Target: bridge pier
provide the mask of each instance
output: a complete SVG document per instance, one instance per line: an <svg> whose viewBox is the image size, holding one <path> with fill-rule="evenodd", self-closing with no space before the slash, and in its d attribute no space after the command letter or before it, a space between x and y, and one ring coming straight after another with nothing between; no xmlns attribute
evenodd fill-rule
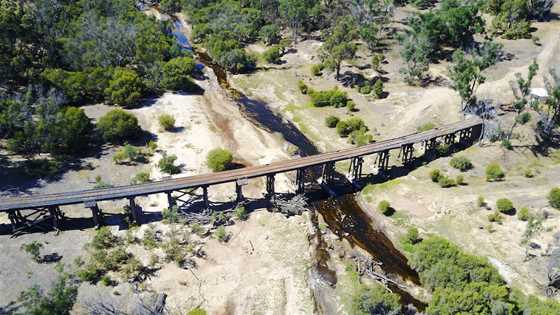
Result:
<svg viewBox="0 0 560 315"><path fill-rule="evenodd" d="M473 132L472 128L467 128L469 129L464 129L459 132L459 142L463 145L468 145L472 143L474 139L473 138Z"/></svg>
<svg viewBox="0 0 560 315"><path fill-rule="evenodd" d="M305 169L303 168L296 170L296 194L300 194L304 193L305 189Z"/></svg>
<svg viewBox="0 0 560 315"><path fill-rule="evenodd" d="M90 209L92 213L94 224L97 228L101 227L103 224L103 216L102 212L98 206L97 202L95 200L92 200L84 202L85 207Z"/></svg>
<svg viewBox="0 0 560 315"><path fill-rule="evenodd" d="M321 181L323 184L330 185L334 182L335 168L335 162L328 162L323 165L322 174L322 179Z"/></svg>
<svg viewBox="0 0 560 315"><path fill-rule="evenodd" d="M424 156L434 156L438 145L437 137L427 140L426 139L423 143L424 151Z"/></svg>
<svg viewBox="0 0 560 315"><path fill-rule="evenodd" d="M53 227L58 231L60 230L60 226L61 224L64 220L64 215L61 210L59 206L52 206L48 208L49 215L50 215L52 219Z"/></svg>
<svg viewBox="0 0 560 315"><path fill-rule="evenodd" d="M239 203L243 201L245 199L243 195L242 188L244 186L248 184L248 179L246 178L241 178L243 179L239 179L235 182L236 186L236 202Z"/></svg>
<svg viewBox="0 0 560 315"><path fill-rule="evenodd" d="M173 192L172 191L168 191L167 193L166 191L168 206L169 210L170 209L177 205L175 200L172 195Z"/></svg>
<svg viewBox="0 0 560 315"><path fill-rule="evenodd" d="M350 167L349 168L349 172L351 175L351 181L352 183L356 183L362 176L362 174L364 158L360 156L351 159Z"/></svg>
<svg viewBox="0 0 560 315"><path fill-rule="evenodd" d="M130 197L129 199L128 197L130 212L131 210L131 215L132 221L138 224L141 224L141 215L142 217L141 211L138 205L136 204L135 199L134 197Z"/></svg>
<svg viewBox="0 0 560 315"><path fill-rule="evenodd" d="M275 174L271 174L273 175L267 175L266 178L266 198L270 199L274 199L275 191Z"/></svg>
<svg viewBox="0 0 560 315"><path fill-rule="evenodd" d="M203 192L203 204L204 210L208 210L210 208L210 204L208 194L208 186L202 186Z"/></svg>
<svg viewBox="0 0 560 315"><path fill-rule="evenodd" d="M456 136L454 132L449 134L448 134L444 136L444 143L448 145L450 145L454 144Z"/></svg>
<svg viewBox="0 0 560 315"><path fill-rule="evenodd" d="M387 171L389 166L389 162L390 152L389 150L386 150L378 153L377 162L379 173L383 173Z"/></svg>
<svg viewBox="0 0 560 315"><path fill-rule="evenodd" d="M413 144L406 144L402 146L401 147L401 152L400 152L402 160L403 165L405 165L405 166L409 164L413 161L414 157L413 152L414 154L414 148Z"/></svg>

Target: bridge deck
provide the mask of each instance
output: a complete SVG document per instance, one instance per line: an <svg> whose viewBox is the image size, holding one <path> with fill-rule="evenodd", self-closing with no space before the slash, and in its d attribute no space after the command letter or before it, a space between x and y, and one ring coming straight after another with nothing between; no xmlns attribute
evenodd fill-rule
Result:
<svg viewBox="0 0 560 315"><path fill-rule="evenodd" d="M0 211L16 210L52 206L57 206L77 204L89 201L100 201L120 199L191 188L234 182L240 179L249 178L255 178L323 164L327 162L333 162L347 160L355 157L369 155L388 150L397 149L404 145L419 143L438 137L481 125L482 121L477 118L473 118L424 132L411 134L392 139L374 143L360 147L319 154L312 156L274 162L269 164L249 167L216 173L198 175L180 178L169 179L137 185L131 185L102 189L97 189L69 192L0 198Z"/></svg>

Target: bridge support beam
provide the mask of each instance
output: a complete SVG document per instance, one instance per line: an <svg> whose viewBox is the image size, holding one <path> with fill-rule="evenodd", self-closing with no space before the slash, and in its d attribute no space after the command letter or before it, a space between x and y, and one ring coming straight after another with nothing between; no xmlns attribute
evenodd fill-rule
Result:
<svg viewBox="0 0 560 315"><path fill-rule="evenodd" d="M473 132L472 128L468 128L468 129L461 130L459 133L459 141L461 144L466 146L467 145L471 144L476 139L473 139Z"/></svg>
<svg viewBox="0 0 560 315"><path fill-rule="evenodd" d="M455 133L451 133L444 136L444 143L448 145L451 145L455 143L455 139L456 137Z"/></svg>
<svg viewBox="0 0 560 315"><path fill-rule="evenodd" d="M84 203L85 207L89 208L91 210L93 218L94 224L97 228L101 227L103 224L103 216L102 212L98 206L97 202L94 200L92 201L87 201Z"/></svg>
<svg viewBox="0 0 560 315"><path fill-rule="evenodd" d="M360 156L351 159L350 167L349 172L351 175L351 179L352 183L354 183L358 181L362 176L362 174L364 158Z"/></svg>
<svg viewBox="0 0 560 315"><path fill-rule="evenodd" d="M413 161L414 157L414 148L413 144L406 144L401 147L401 156L403 165L408 165Z"/></svg>
<svg viewBox="0 0 560 315"><path fill-rule="evenodd" d="M275 174L271 174L266 176L266 198L270 199L274 199L275 191Z"/></svg>
<svg viewBox="0 0 560 315"><path fill-rule="evenodd" d="M377 160L378 169L380 173L383 173L387 171L389 166L389 160L390 154L389 150L387 150L385 151L379 152Z"/></svg>
<svg viewBox="0 0 560 315"><path fill-rule="evenodd" d="M129 199L128 197L129 203L129 209L130 207L132 221L138 224L141 224L141 218L142 216L141 211L138 205L136 204L135 199L134 197L130 197Z"/></svg>
<svg viewBox="0 0 560 315"><path fill-rule="evenodd" d="M52 220L53 227L58 231L60 230L60 226L61 224L64 220L64 215L60 209L59 206L52 206L48 208L49 215L51 216Z"/></svg>
<svg viewBox="0 0 560 315"><path fill-rule="evenodd" d="M300 194L304 193L305 189L305 169L303 168L296 170L296 194Z"/></svg>
<svg viewBox="0 0 560 315"><path fill-rule="evenodd" d="M236 202L239 203L243 201L244 199L242 188L243 187L237 180L236 182Z"/></svg>
<svg viewBox="0 0 560 315"><path fill-rule="evenodd" d="M208 194L208 186L204 186L202 187L203 191L203 204L204 210L206 210L210 209L210 204Z"/></svg>
<svg viewBox="0 0 560 315"><path fill-rule="evenodd" d="M334 182L335 168L335 162L328 162L323 165L322 174L322 184L329 185L330 185Z"/></svg>
<svg viewBox="0 0 560 315"><path fill-rule="evenodd" d="M169 210L170 209L177 205L176 202L175 198L173 198L172 193L172 191L168 191L167 193L166 191L168 206Z"/></svg>

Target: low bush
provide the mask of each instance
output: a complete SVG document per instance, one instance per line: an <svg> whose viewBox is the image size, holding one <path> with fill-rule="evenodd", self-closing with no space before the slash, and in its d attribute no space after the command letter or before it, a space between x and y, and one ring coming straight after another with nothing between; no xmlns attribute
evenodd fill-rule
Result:
<svg viewBox="0 0 560 315"><path fill-rule="evenodd" d="M139 162L144 161L144 156L140 150L132 145L126 144L126 145L119 149L113 156L113 161L117 164L121 164L125 162L128 163Z"/></svg>
<svg viewBox="0 0 560 315"><path fill-rule="evenodd" d="M457 176L455 180L456 184L460 186L466 184L464 178L464 176L462 175L457 175Z"/></svg>
<svg viewBox="0 0 560 315"><path fill-rule="evenodd" d="M230 235L228 234L223 226L219 226L216 230L215 229L214 236L218 241L223 242L227 242L229 239Z"/></svg>
<svg viewBox="0 0 560 315"><path fill-rule="evenodd" d="M447 156L451 152L451 148L449 144L440 144L436 147L436 151L439 156Z"/></svg>
<svg viewBox="0 0 560 315"><path fill-rule="evenodd" d="M357 110L356 106L355 102L354 102L350 100L349 100L346 105L346 106L348 113L350 113L358 111L358 108Z"/></svg>
<svg viewBox="0 0 560 315"><path fill-rule="evenodd" d="M336 126L337 132L340 137L347 137L354 131L361 130L365 131L363 132L368 131L368 129L364 122L359 118L357 117L351 117L347 119L339 121Z"/></svg>
<svg viewBox="0 0 560 315"><path fill-rule="evenodd" d="M243 206L239 206L235 208L235 214L237 218L237 219L242 220L246 220L248 217L247 211L245 207Z"/></svg>
<svg viewBox="0 0 560 315"><path fill-rule="evenodd" d="M531 114L527 112L524 112L517 116L516 120L519 124L524 125L528 123L531 119Z"/></svg>
<svg viewBox="0 0 560 315"><path fill-rule="evenodd" d="M510 213L514 210L514 206L511 200L510 200L506 198L502 198L497 200L496 205L497 210L501 212L502 213Z"/></svg>
<svg viewBox="0 0 560 315"><path fill-rule="evenodd" d="M43 245L37 241L33 241L29 243L25 243L19 248L29 254L35 262L39 263L42 261L40 252Z"/></svg>
<svg viewBox="0 0 560 315"><path fill-rule="evenodd" d="M369 133L368 133L366 128L361 128L363 129L356 130L351 132L349 138L350 142L355 145L359 147L359 146L363 146L373 142L374 141L373 136Z"/></svg>
<svg viewBox="0 0 560 315"><path fill-rule="evenodd" d="M180 167L174 164L177 159L178 158L174 155L168 155L164 152L163 156L162 157L158 162L158 168L163 172L171 175L180 173L181 171Z"/></svg>
<svg viewBox="0 0 560 315"><path fill-rule="evenodd" d="M338 123L341 120L338 117L334 116L328 116L325 120L325 125L329 128L335 128Z"/></svg>
<svg viewBox="0 0 560 315"><path fill-rule="evenodd" d="M369 83L364 85L360 87L359 88L359 93L366 95L370 94L372 90L371 84L370 86Z"/></svg>
<svg viewBox="0 0 560 315"><path fill-rule="evenodd" d="M550 206L556 209L560 209L560 187L556 187L551 190L548 196L548 198Z"/></svg>
<svg viewBox="0 0 560 315"><path fill-rule="evenodd" d="M508 139L502 139L501 143L502 147L503 147L508 150L512 150L513 148L513 146L510 140Z"/></svg>
<svg viewBox="0 0 560 315"><path fill-rule="evenodd" d="M488 215L488 220L491 222L501 223L503 220L503 216L497 211L494 212Z"/></svg>
<svg viewBox="0 0 560 315"><path fill-rule="evenodd" d="M281 63L282 49L279 45L274 45L265 51L262 55L263 59L268 63L277 64Z"/></svg>
<svg viewBox="0 0 560 315"><path fill-rule="evenodd" d="M373 88L373 95L378 99L382 98L383 96L384 90L383 92L384 86L383 81L379 79L374 83Z"/></svg>
<svg viewBox="0 0 560 315"><path fill-rule="evenodd" d="M464 172L473 168L473 166L471 162L468 158L460 156L456 157L453 157L450 161L450 166L463 172Z"/></svg>
<svg viewBox="0 0 560 315"><path fill-rule="evenodd" d="M435 128L435 124L431 122L428 122L418 127L417 130L419 132L423 132L431 130Z"/></svg>
<svg viewBox="0 0 560 315"><path fill-rule="evenodd" d="M478 196L477 201L477 206L480 207L484 207L486 206L486 202L484 197L482 196Z"/></svg>
<svg viewBox="0 0 560 315"><path fill-rule="evenodd" d="M383 62L385 58L383 54L382 54L377 53L373 55L372 60L372 69L377 72L379 72L381 69L382 62Z"/></svg>
<svg viewBox="0 0 560 315"><path fill-rule="evenodd" d="M335 88L331 90L319 91L315 91L313 90L309 91L309 95L311 96L312 104L317 107L333 106L337 108L346 106L349 99L346 92L342 91L335 87Z"/></svg>
<svg viewBox="0 0 560 315"><path fill-rule="evenodd" d="M392 211L392 210L391 206L389 202L385 200L381 200L383 201L379 202L378 207L379 212L380 212L385 215L389 215Z"/></svg>
<svg viewBox="0 0 560 315"><path fill-rule="evenodd" d="M438 169L433 169L430 173L430 177L432 182L437 183L442 175L441 171Z"/></svg>
<svg viewBox="0 0 560 315"><path fill-rule="evenodd" d="M150 177L150 173L146 171L139 171L131 180L131 184L135 185L142 184L146 183L151 181Z"/></svg>
<svg viewBox="0 0 560 315"><path fill-rule="evenodd" d="M160 125L164 130L169 131L173 130L175 127L175 122L176 122L174 117L168 114L161 114L158 119Z"/></svg>
<svg viewBox="0 0 560 315"><path fill-rule="evenodd" d="M308 95L309 89L308 87L303 80L300 80L296 83L298 84L298 88L302 94L306 95L307 93Z"/></svg>
<svg viewBox="0 0 560 315"><path fill-rule="evenodd" d="M320 64L316 64L312 65L311 70L311 74L314 76L321 76L322 74L322 70L324 69L324 65L322 63Z"/></svg>
<svg viewBox="0 0 560 315"><path fill-rule="evenodd" d="M233 156L231 152L225 149L218 148L210 151L207 156L207 164L214 172L218 172L226 170L231 164L233 160Z"/></svg>
<svg viewBox="0 0 560 315"><path fill-rule="evenodd" d="M405 241L408 243L413 245L418 243L419 241L420 243L421 238L420 238L418 229L414 227L409 227L405 236Z"/></svg>
<svg viewBox="0 0 560 315"><path fill-rule="evenodd" d="M486 168L486 179L488 182L499 181L503 180L505 178L505 174L500 165L496 163L490 163Z"/></svg>
<svg viewBox="0 0 560 315"><path fill-rule="evenodd" d="M440 176L438 180L438 184L443 188L447 188L451 187L456 186L456 184L455 180L452 179L447 176L443 175L441 176Z"/></svg>
<svg viewBox="0 0 560 315"><path fill-rule="evenodd" d="M528 221L530 216L529 209L525 207L522 207L517 214L517 218L522 221Z"/></svg>
<svg viewBox="0 0 560 315"><path fill-rule="evenodd" d="M281 38L280 33L280 28L275 24L270 24L263 26L259 31L259 39L263 41L266 45L278 44Z"/></svg>

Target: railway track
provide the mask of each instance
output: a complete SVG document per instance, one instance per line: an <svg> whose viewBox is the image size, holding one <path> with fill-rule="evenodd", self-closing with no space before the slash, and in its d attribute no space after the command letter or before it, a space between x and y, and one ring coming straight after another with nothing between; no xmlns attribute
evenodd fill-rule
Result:
<svg viewBox="0 0 560 315"><path fill-rule="evenodd" d="M101 189L96 189L24 196L19 196L0 198L0 212L4 211L19 210L42 207L59 206L128 198L193 188L203 187L278 174L325 164L331 162L336 162L401 148L407 145L412 145L453 134L465 130L482 126L482 121L476 117L424 132L414 133L395 138L374 143L360 147L341 150L288 160L273 162L268 164L215 173L198 175L180 178L174 178L137 185L130 185Z"/></svg>

